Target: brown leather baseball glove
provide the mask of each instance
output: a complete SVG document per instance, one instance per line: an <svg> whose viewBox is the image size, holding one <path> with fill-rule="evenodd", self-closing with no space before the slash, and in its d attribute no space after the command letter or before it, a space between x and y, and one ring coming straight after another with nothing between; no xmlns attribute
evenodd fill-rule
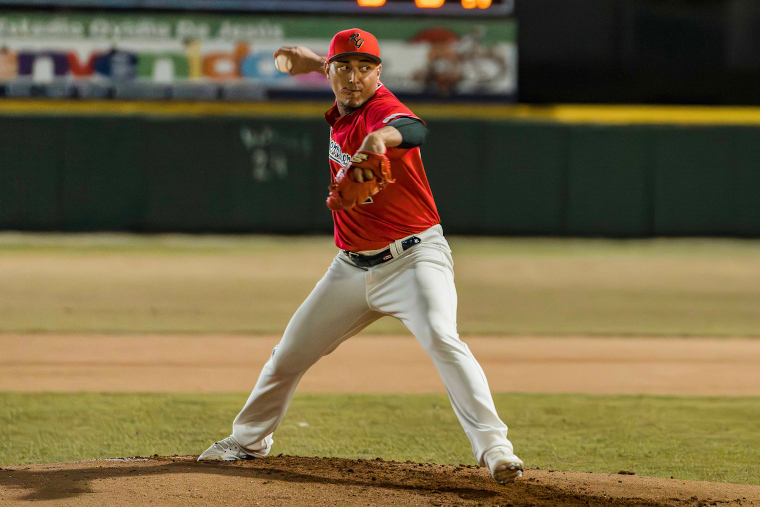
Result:
<svg viewBox="0 0 760 507"><path fill-rule="evenodd" d="M351 157L350 162L338 171L333 183L329 187L330 194L327 199L327 207L332 210L347 210L358 204L364 203L370 196L375 194L394 181L391 175L390 161L385 155L364 151L360 151Z"/></svg>

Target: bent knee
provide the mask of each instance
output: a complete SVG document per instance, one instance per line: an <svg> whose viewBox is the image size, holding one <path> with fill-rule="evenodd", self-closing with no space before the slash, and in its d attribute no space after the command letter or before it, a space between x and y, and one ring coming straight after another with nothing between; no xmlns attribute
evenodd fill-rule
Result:
<svg viewBox="0 0 760 507"><path fill-rule="evenodd" d="M267 364L270 374L274 376L281 377L294 376L302 374L317 361L320 357L313 357L298 351L287 351L276 347Z"/></svg>
<svg viewBox="0 0 760 507"><path fill-rule="evenodd" d="M466 351L466 346L460 339L455 327L432 323L419 332L417 337L421 344L428 354L448 354Z"/></svg>

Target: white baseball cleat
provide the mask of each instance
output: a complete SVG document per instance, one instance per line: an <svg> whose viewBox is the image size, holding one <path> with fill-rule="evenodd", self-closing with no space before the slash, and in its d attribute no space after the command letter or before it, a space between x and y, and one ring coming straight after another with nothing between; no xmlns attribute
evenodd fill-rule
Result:
<svg viewBox="0 0 760 507"><path fill-rule="evenodd" d="M209 460L232 461L246 459L254 459L261 456L249 453L243 450L239 443L235 440L232 435L220 441L216 442L199 456L198 461Z"/></svg>
<svg viewBox="0 0 760 507"><path fill-rule="evenodd" d="M506 447L494 447L485 454L485 462L494 479L501 484L510 483L522 477L523 469L523 462Z"/></svg>

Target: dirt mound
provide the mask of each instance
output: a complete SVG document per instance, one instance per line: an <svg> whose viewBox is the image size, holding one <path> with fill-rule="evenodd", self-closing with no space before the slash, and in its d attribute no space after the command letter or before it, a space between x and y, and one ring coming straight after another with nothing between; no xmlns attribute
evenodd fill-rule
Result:
<svg viewBox="0 0 760 507"><path fill-rule="evenodd" d="M278 506L327 505L482 506L615 506L743 506L760 505L760 486L658 479L621 474L614 475L536 470L527 470L523 479L511 485L503 486L494 482L484 468L396 462L282 456L233 463L197 462L193 456L128 458L28 466L17 466L0 469L0 505L45 500L50 505L98 506L103 505L255 505Z"/></svg>

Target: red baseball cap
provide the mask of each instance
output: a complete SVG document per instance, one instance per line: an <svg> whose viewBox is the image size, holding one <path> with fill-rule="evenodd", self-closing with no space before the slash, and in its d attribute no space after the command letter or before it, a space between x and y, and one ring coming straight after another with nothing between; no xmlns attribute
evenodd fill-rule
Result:
<svg viewBox="0 0 760 507"><path fill-rule="evenodd" d="M370 33L357 28L340 31L334 36L330 44L328 58L328 62L340 57L351 55L352 56L364 56L381 64L379 45L376 38Z"/></svg>

